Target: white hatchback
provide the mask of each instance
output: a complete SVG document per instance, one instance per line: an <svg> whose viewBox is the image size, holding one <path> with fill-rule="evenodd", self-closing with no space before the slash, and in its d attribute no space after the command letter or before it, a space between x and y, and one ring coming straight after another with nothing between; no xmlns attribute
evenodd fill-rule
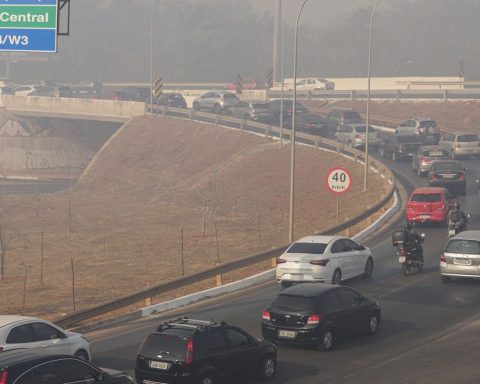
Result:
<svg viewBox="0 0 480 384"><path fill-rule="evenodd" d="M284 286L288 286L295 282L318 282L338 284L343 280L349 279L361 275L368 277L372 274L374 267L374 257L370 249L360 244L349 238L338 236L315 235L302 238L293 243L277 260L276 275L276 280Z"/></svg>
<svg viewBox="0 0 480 384"><path fill-rule="evenodd" d="M78 333L70 332L63 329L48 321L33 317L10 315L0 315L0 353L7 350L20 349L41 348L50 353L74 355L88 361L91 359L91 346L88 338Z"/></svg>

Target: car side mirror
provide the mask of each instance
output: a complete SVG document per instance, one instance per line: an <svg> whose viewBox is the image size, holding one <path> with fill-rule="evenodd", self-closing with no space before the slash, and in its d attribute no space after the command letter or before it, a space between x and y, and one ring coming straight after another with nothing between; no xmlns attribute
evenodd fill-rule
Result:
<svg viewBox="0 0 480 384"><path fill-rule="evenodd" d="M362 298L360 297L354 297L353 301L353 305L357 305L361 303L362 302Z"/></svg>
<svg viewBox="0 0 480 384"><path fill-rule="evenodd" d="M365 249L365 247L363 245L359 245L354 249L360 251L366 250Z"/></svg>

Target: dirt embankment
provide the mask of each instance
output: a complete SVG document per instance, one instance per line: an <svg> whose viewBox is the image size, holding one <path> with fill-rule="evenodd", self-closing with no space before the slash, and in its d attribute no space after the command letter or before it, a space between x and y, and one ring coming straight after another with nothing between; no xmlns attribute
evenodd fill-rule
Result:
<svg viewBox="0 0 480 384"><path fill-rule="evenodd" d="M290 147L258 136L218 127L170 118L145 117L134 120L120 130L97 156L81 182L68 191L47 195L2 196L0 218L7 242L4 279L0 283L0 313L22 313L52 318L73 310L72 270L75 276L75 303L78 310L187 274L284 244L288 241L289 190L290 182ZM295 219L295 238L329 227L336 221L336 196L327 191L324 180L327 170L332 164L347 167L353 174L353 189L340 198L340 220L352 217L364 210L386 193L384 181L372 174L368 192L363 191L363 167L338 155L298 145L296 164ZM23 290L25 271L27 290Z"/></svg>

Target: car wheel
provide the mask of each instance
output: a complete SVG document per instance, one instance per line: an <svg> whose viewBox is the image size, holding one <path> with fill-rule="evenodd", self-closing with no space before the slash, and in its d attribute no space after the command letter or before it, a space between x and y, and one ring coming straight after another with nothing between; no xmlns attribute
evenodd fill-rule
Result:
<svg viewBox="0 0 480 384"><path fill-rule="evenodd" d="M281 285L283 288L287 288L291 286L292 286L292 282L283 280L281 281Z"/></svg>
<svg viewBox="0 0 480 384"><path fill-rule="evenodd" d="M197 111L201 110L200 109L200 106L198 102L194 102L193 105L193 109Z"/></svg>
<svg viewBox="0 0 480 384"><path fill-rule="evenodd" d="M85 361L89 361L89 357L88 353L84 350L80 350L76 352L75 352L74 356L75 356Z"/></svg>
<svg viewBox="0 0 480 384"><path fill-rule="evenodd" d="M397 155L395 151L392 151L392 155L391 155L393 163L394 162L396 162L398 160Z"/></svg>
<svg viewBox="0 0 480 384"><path fill-rule="evenodd" d="M333 331L330 327L326 327L321 333L320 339L319 348L321 351L328 352L332 350L334 343L334 335Z"/></svg>
<svg viewBox="0 0 480 384"><path fill-rule="evenodd" d="M221 113L221 109L220 105L216 104L215 103L213 110L214 113L219 114Z"/></svg>
<svg viewBox="0 0 480 384"><path fill-rule="evenodd" d="M336 269L332 277L331 283L334 285L339 285L341 282L341 271L338 269Z"/></svg>
<svg viewBox="0 0 480 384"><path fill-rule="evenodd" d="M265 381L271 380L274 376L276 371L276 362L274 357L270 355L269 355L262 357L259 367L259 372L258 372L260 380Z"/></svg>
<svg viewBox="0 0 480 384"><path fill-rule="evenodd" d="M207 373L202 375L201 375L197 381L195 382L198 384L214 384L215 382L213 374L209 373Z"/></svg>
<svg viewBox="0 0 480 384"><path fill-rule="evenodd" d="M374 263L372 257L369 257L367 260L364 271L364 277L367 278L371 277L372 274L374 269Z"/></svg>
<svg viewBox="0 0 480 384"><path fill-rule="evenodd" d="M353 144L350 140L348 143L349 148L350 147L353 148Z"/></svg>
<svg viewBox="0 0 480 384"><path fill-rule="evenodd" d="M380 156L383 158L385 158L385 152L384 148L380 148Z"/></svg>
<svg viewBox="0 0 480 384"><path fill-rule="evenodd" d="M378 328L380 320L378 313L373 313L370 318L369 322L368 333L370 335L374 335L378 330Z"/></svg>
<svg viewBox="0 0 480 384"><path fill-rule="evenodd" d="M443 283L447 283L451 282L451 278L450 276L446 276L442 275L440 276L441 278L441 282Z"/></svg>

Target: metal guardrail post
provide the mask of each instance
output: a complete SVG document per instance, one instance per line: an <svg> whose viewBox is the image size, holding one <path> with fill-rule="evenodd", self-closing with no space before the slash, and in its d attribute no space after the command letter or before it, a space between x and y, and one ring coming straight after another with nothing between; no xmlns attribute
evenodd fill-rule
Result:
<svg viewBox="0 0 480 384"><path fill-rule="evenodd" d="M222 286L223 285L223 281L222 274L217 274L216 277L216 284L217 288L218 286Z"/></svg>
<svg viewBox="0 0 480 384"><path fill-rule="evenodd" d="M194 109L191 109L189 114L189 118L191 122L193 119L194 113Z"/></svg>
<svg viewBox="0 0 480 384"><path fill-rule="evenodd" d="M244 130L244 124L245 126L244 122L245 123L243 119L240 123L240 129L242 133Z"/></svg>
<svg viewBox="0 0 480 384"><path fill-rule="evenodd" d="M445 89L443 91L443 98L445 102L448 98L448 91L449 90Z"/></svg>

